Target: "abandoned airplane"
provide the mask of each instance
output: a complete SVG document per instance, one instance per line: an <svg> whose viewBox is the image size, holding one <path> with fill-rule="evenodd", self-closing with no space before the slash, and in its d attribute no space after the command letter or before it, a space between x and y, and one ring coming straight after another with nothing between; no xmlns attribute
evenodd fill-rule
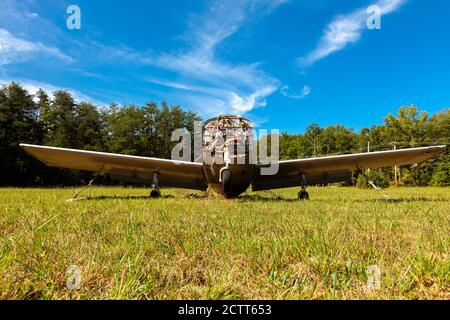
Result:
<svg viewBox="0 0 450 320"><path fill-rule="evenodd" d="M24 144L20 145L26 152L49 166L107 173L114 179L131 182L148 183L152 188L150 196L156 198L161 195L159 187L172 187L205 190L209 187L228 198L234 198L246 191L251 184L253 191L300 186L298 198L302 200L310 199L305 187L309 185L320 185L351 180L353 173L364 169L406 165L420 163L435 156L444 150L447 146L437 146L399 150L310 158L285 161L272 160L268 163L257 162L253 136L254 127L251 121L242 117L233 115L222 115L206 121L203 126L202 150L197 162L181 161L88 151ZM276 162L276 170L269 170L272 165Z"/></svg>

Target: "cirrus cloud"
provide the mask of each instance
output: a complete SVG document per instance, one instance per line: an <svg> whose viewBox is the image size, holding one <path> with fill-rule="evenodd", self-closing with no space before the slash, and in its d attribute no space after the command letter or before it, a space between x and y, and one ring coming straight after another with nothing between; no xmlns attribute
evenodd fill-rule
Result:
<svg viewBox="0 0 450 320"><path fill-rule="evenodd" d="M184 83L178 81L177 87L187 91L191 101L205 101L204 97L194 99L196 91L215 103L206 108L197 105L208 114L215 114L218 108L228 113L234 112L245 113L257 107L266 105L266 98L275 92L280 86L280 81L259 69L259 63L249 64L239 64L233 65L216 58L216 52L220 44L237 31L251 17L269 13L285 2L285 0L249 0L237 2L228 0L214 1L203 14L192 16L188 24L189 28L184 37L192 43L192 47L188 50L177 54L169 53L156 54L146 62L172 72L176 78L181 79ZM160 84L171 86L167 81L152 79Z"/></svg>
<svg viewBox="0 0 450 320"><path fill-rule="evenodd" d="M16 37L5 29L0 28L0 65L6 65L6 64L22 62L31 58L38 54L55 57L66 62L72 62L73 59L56 48L47 46L40 42L33 42Z"/></svg>
<svg viewBox="0 0 450 320"><path fill-rule="evenodd" d="M346 15L340 15L334 18L327 26L316 48L305 56L296 60L301 67L307 67L312 65L318 61L325 58L334 53L344 49L350 44L355 43L360 40L364 29L366 26L366 21L369 16L366 8L360 8ZM378 0L374 5L378 6L381 11L381 15L387 15L397 10L406 3L406 0Z"/></svg>

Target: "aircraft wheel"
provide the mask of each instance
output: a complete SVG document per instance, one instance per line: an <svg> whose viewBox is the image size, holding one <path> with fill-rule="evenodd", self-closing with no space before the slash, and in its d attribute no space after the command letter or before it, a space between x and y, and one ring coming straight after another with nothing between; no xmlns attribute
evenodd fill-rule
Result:
<svg viewBox="0 0 450 320"><path fill-rule="evenodd" d="M151 191L150 196L151 198L155 198L155 199L160 197L161 195L161 193L159 189L155 189Z"/></svg>
<svg viewBox="0 0 450 320"><path fill-rule="evenodd" d="M222 179L223 189L225 193L227 193L231 192L231 171L229 170L224 170L222 174Z"/></svg>
<svg viewBox="0 0 450 320"><path fill-rule="evenodd" d="M301 190L298 194L298 199L301 200L309 200L309 195L307 191L305 190Z"/></svg>

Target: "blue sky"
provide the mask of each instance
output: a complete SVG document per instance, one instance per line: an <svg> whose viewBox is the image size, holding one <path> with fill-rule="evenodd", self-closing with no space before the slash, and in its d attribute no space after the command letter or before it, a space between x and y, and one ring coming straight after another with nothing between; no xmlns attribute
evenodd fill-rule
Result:
<svg viewBox="0 0 450 320"><path fill-rule="evenodd" d="M301 0L139 1L135 0L121 1L92 0L74 1L0 0L0 82L17 81L33 92L41 87L49 91L64 89L71 91L78 100L87 100L99 104L114 102L124 105L131 103L142 104L148 101L166 101L197 112L205 118L221 113L234 113L244 115L255 121L258 126L292 132L302 132L308 124L315 122L321 125L340 124L357 129L382 122L382 117L404 105L415 104L432 114L450 107L450 0ZM67 6L77 4L81 10L81 30L69 30L66 25ZM380 30L368 30L366 8L377 4L382 11Z"/></svg>

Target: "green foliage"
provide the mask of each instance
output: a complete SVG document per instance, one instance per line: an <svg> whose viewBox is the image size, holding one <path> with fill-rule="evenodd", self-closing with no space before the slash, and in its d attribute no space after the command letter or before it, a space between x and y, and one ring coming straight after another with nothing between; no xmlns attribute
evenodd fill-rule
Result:
<svg viewBox="0 0 450 320"><path fill-rule="evenodd" d="M28 178L28 173L37 170L38 164L29 160L29 157L22 152L19 147L19 143L23 142L30 143L42 143L42 129L38 120L38 109L31 95L19 85L14 82L0 89L0 184L5 185L20 184Z"/></svg>
<svg viewBox="0 0 450 320"><path fill-rule="evenodd" d="M411 169L406 169L408 168L401 170L401 179L400 183L404 186L417 186L416 179L415 181L414 174Z"/></svg>
<svg viewBox="0 0 450 320"><path fill-rule="evenodd" d="M448 144L450 137L450 108L429 118L428 113L420 112L416 106L408 106L399 108L397 115L390 114L384 120L385 124L362 129L357 133L352 130L339 125L322 128L316 124L310 125L304 134L291 134L283 133L280 138L280 159L285 160L306 157L331 155L360 152L366 152L368 148L372 151L380 151L405 148L444 144ZM404 166L399 169L401 173L400 185L411 186L444 185L450 183L447 177L449 156L441 156L416 166ZM379 170L370 170L371 175L378 174L370 179L365 175L361 175L355 180L358 187L367 188L370 180L381 186L387 186L394 183L394 176L392 167Z"/></svg>
<svg viewBox="0 0 450 320"><path fill-rule="evenodd" d="M75 101L68 91L56 91L51 98L43 90L39 90L34 97L15 82L0 89L0 167L0 185L71 185L88 182L93 174L78 171L49 168L26 154L18 147L20 143L42 144L52 146L154 157L168 158L175 143L171 141L172 130L183 128L193 131L195 121L201 120L196 113L183 111L179 106L169 106L163 102L161 107L151 101L143 106L130 105L120 108L113 103L109 108L101 109L91 103ZM103 179L104 184L108 180Z"/></svg>
<svg viewBox="0 0 450 320"><path fill-rule="evenodd" d="M164 158L170 158L173 147L177 142L171 141L171 135L174 129L185 128L192 133L195 121L201 120L197 114L185 111L179 106L170 106L163 101L160 106L152 101L142 106L132 105L120 107L114 104L102 109L90 103L76 101L68 91L57 91L50 97L44 90L39 90L34 96L30 94L18 84L12 83L0 89L0 181L0 185L72 185L88 181L92 174L77 171L48 168L41 163L28 156L18 147L19 143L45 144L53 146ZM280 156L282 160L360 152L372 151L391 150L394 145L398 148L423 146L449 143L450 133L450 108L429 118L428 113L420 112L416 106L408 106L399 108L396 116L389 114L384 120L385 124L362 129L358 132L340 125L331 125L323 128L316 124L310 124L302 134L292 134L282 133L280 137ZM449 149L446 154L418 166L405 166L401 168L401 184L406 185L418 186L437 185L449 185ZM367 179L372 180L378 185L386 186L393 181L393 169L371 170L372 177L361 176L356 183L361 187L367 187ZM270 151L270 140L267 147Z"/></svg>
<svg viewBox="0 0 450 320"><path fill-rule="evenodd" d="M398 116L396 117L390 114L384 119L386 127L386 130L391 136L396 138L395 142L396 141L404 141L409 143L413 147L415 146L416 142L421 141L425 134L426 126L428 119L428 115L425 111L420 113L417 107L413 105L410 106L402 106L398 111Z"/></svg>
<svg viewBox="0 0 450 320"><path fill-rule="evenodd" d="M359 174L356 180L356 187L357 187L361 189L366 189L370 188L368 176L364 174Z"/></svg>
<svg viewBox="0 0 450 320"><path fill-rule="evenodd" d="M293 159L307 157L321 156L355 152L359 150L359 135L352 130L339 125L333 126L329 126L325 128L321 128L316 124L311 124L306 130L305 134L297 134L291 135L283 132L280 137L280 155L281 159Z"/></svg>
<svg viewBox="0 0 450 320"><path fill-rule="evenodd" d="M153 102L141 107L131 105L127 107L119 108L113 104L106 113L106 124L105 128L106 144L106 148L109 152L152 157L169 158L173 147L177 142L171 142L172 132L177 129L184 128L193 133L194 122L202 120L194 113L184 111L178 106L170 107L163 101L161 109Z"/></svg>
<svg viewBox="0 0 450 320"><path fill-rule="evenodd" d="M430 184L430 185L435 186L450 186L450 157L447 153L447 155L443 156L444 160L440 162L439 162L431 179Z"/></svg>
<svg viewBox="0 0 450 320"><path fill-rule="evenodd" d="M372 181L375 185L376 186L380 188L385 188L389 187L390 183L388 178L386 174L382 170L378 169L372 169L367 171L363 174L359 174L356 180L356 187L364 189L371 188L374 186L371 186L369 182Z"/></svg>

